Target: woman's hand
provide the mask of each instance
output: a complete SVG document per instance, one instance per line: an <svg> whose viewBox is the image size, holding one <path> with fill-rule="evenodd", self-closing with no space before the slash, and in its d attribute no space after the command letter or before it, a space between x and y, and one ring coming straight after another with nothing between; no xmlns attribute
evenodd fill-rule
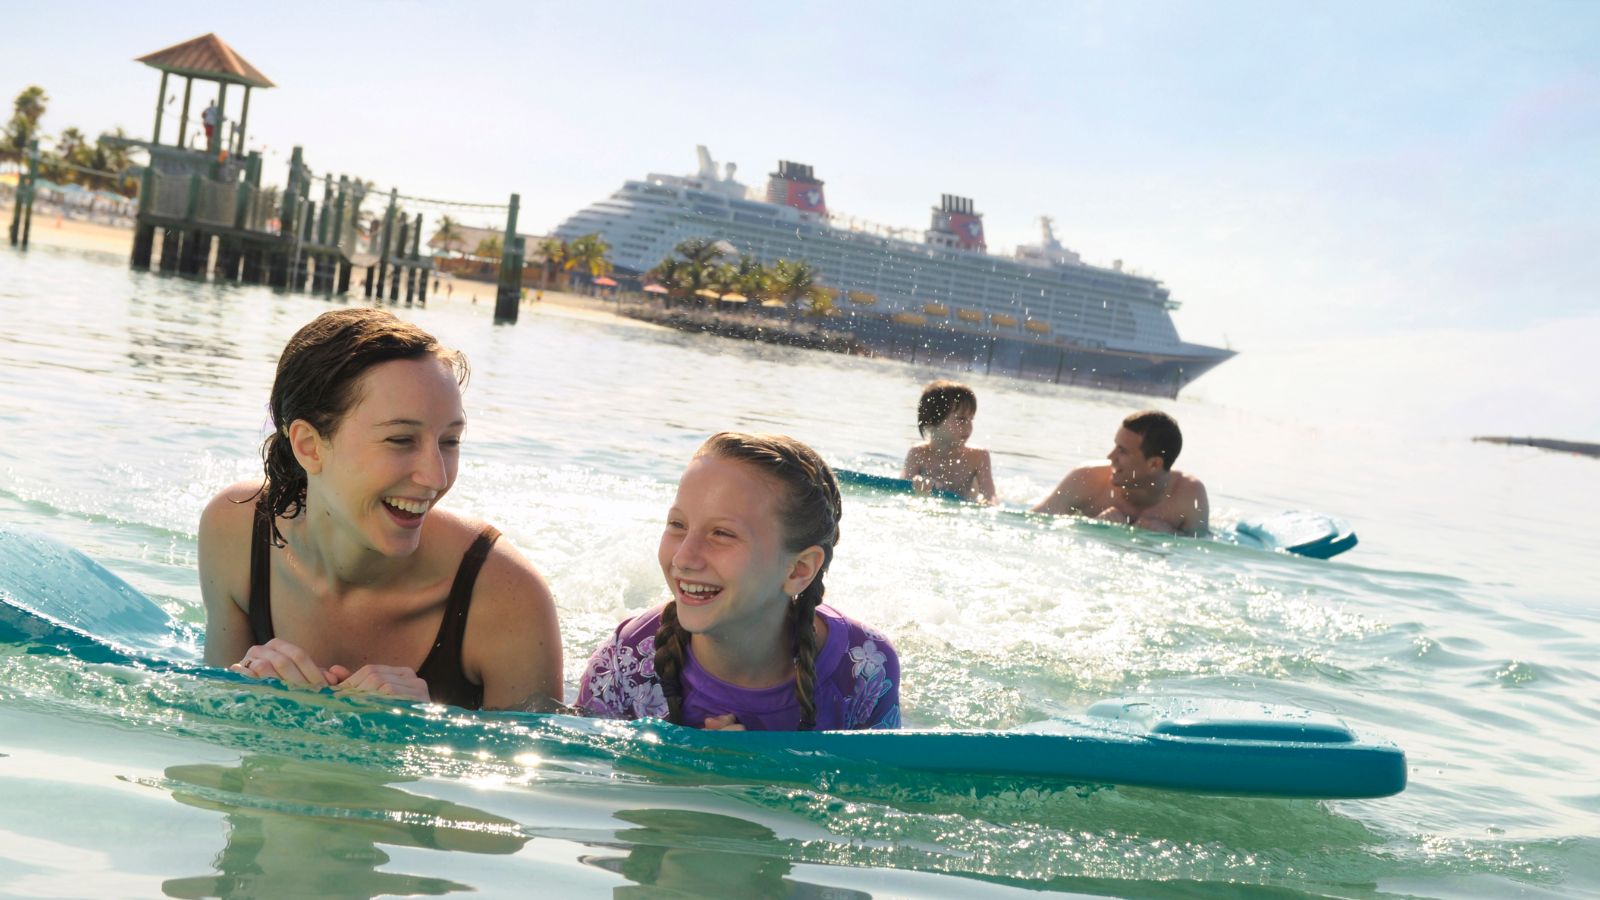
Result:
<svg viewBox="0 0 1600 900"><path fill-rule="evenodd" d="M427 684L411 667L367 665L333 684L335 691L357 693L372 693L427 702L431 700Z"/></svg>
<svg viewBox="0 0 1600 900"><path fill-rule="evenodd" d="M737 722L736 716L731 713L706 718L703 725L704 730L717 731L746 731L745 727Z"/></svg>
<svg viewBox="0 0 1600 900"><path fill-rule="evenodd" d="M317 664L305 650L285 640L274 638L264 645L252 645L239 662L229 666L227 670L255 678L274 678L290 686L318 689L334 684L344 677L345 671L340 665L325 670Z"/></svg>

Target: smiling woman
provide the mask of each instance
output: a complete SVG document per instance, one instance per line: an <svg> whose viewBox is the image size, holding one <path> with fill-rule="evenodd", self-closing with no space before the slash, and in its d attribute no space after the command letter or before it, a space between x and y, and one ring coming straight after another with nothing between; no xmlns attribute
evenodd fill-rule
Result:
<svg viewBox="0 0 1600 900"><path fill-rule="evenodd" d="M200 522L200 573L206 609L206 661L241 673L307 687L386 694L474 708L540 709L560 700L561 651L554 603L540 575L486 523L466 521L436 507L455 482L465 421L460 392L468 372L465 359L419 328L378 309L357 308L323 313L292 337L280 358L271 396L272 433L264 443L265 480L240 483L222 491L207 505Z"/></svg>

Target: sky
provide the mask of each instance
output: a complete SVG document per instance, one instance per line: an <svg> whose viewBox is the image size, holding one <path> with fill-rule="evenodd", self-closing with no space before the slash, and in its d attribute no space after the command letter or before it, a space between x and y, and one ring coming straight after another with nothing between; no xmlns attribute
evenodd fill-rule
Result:
<svg viewBox="0 0 1600 900"><path fill-rule="evenodd" d="M1537 433L1600 441L1600 380L1584 368L1585 350L1600 343L1600 2L1365 2L1323 4L1130 2L732 4L370 3L13 5L0 38L0 91L8 99L31 83L48 91L47 134L72 124L93 135L117 125L149 135L160 75L132 59L212 30L279 85L252 97L249 143L267 153L269 181L298 143L316 170L360 176L410 195L492 203L521 194L521 231L541 233L635 177L693 171L697 143L759 187L780 158L810 164L824 181L831 211L920 230L943 192L973 197L994 250L1037 240L1039 215L1052 216L1057 236L1091 263L1124 265L1161 279L1183 305L1174 317L1185 340L1228 345L1242 352L1185 394L1267 408L1327 410L1379 423L1418 422L1439 433Z"/></svg>

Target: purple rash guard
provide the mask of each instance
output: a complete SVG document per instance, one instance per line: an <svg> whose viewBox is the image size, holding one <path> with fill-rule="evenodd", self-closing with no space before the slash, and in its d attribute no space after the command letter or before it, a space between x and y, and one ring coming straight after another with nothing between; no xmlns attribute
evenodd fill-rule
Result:
<svg viewBox="0 0 1600 900"><path fill-rule="evenodd" d="M900 728L898 697L899 668L896 653L882 634L821 603L816 612L827 622L828 634L815 659L814 698L817 730L890 729ZM627 620L593 654L580 681L578 705L591 714L611 718L667 718L667 702L654 669L655 637L664 605ZM691 650L687 654L681 677L683 723L701 728L706 718L731 713L748 730L798 730L800 708L793 681L772 688L752 689L735 686L712 676L697 662Z"/></svg>

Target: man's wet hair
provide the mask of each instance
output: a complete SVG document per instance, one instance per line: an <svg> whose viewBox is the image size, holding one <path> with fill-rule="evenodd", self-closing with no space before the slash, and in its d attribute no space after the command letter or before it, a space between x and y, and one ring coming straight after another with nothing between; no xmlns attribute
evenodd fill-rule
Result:
<svg viewBox="0 0 1600 900"><path fill-rule="evenodd" d="M1170 471L1182 448L1183 441L1181 431L1176 421L1166 413L1154 410L1144 410L1128 415L1121 425L1141 437L1141 454L1148 458L1153 455L1160 455L1166 471Z"/></svg>
<svg viewBox="0 0 1600 900"><path fill-rule="evenodd" d="M936 380L925 386L918 405L917 416L919 433L925 436L928 430L940 424L954 412L965 408L975 415L977 410L976 394L969 386L949 380Z"/></svg>

